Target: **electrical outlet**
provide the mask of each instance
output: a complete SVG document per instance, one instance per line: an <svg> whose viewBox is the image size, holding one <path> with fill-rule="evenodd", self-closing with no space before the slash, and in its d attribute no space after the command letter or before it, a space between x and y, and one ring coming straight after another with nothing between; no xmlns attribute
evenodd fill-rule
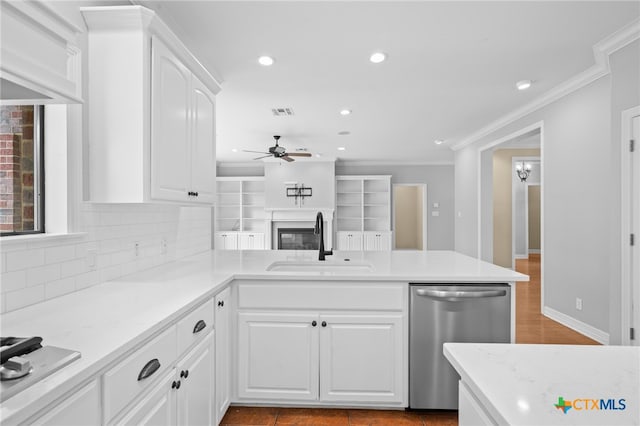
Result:
<svg viewBox="0 0 640 426"><path fill-rule="evenodd" d="M576 298L576 310L581 311L583 306L582 303L582 299L580 298Z"/></svg>
<svg viewBox="0 0 640 426"><path fill-rule="evenodd" d="M136 258L139 257L140 251L140 243L136 241L134 244L134 254Z"/></svg>
<svg viewBox="0 0 640 426"><path fill-rule="evenodd" d="M162 255L167 254L168 249L167 246L167 239L163 237L160 241L160 251Z"/></svg>
<svg viewBox="0 0 640 426"><path fill-rule="evenodd" d="M87 250L87 267L91 270L95 270L97 267L97 250L95 249L91 249Z"/></svg>

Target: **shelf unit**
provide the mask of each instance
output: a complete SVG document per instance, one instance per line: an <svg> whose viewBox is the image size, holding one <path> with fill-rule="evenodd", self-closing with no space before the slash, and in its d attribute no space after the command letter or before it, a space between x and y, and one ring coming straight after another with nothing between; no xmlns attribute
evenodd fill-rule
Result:
<svg viewBox="0 0 640 426"><path fill-rule="evenodd" d="M338 249L351 250L358 250L360 246L365 250L391 250L391 175L378 175L376 176L336 176L336 239L338 243ZM379 241L375 244L362 244L367 242L369 233L375 233Z"/></svg>
<svg viewBox="0 0 640 426"><path fill-rule="evenodd" d="M228 237L235 232L235 247L231 244L225 244L224 249L264 249L265 222L266 218L264 205L265 200L264 177L217 177L217 199L215 220L216 224L216 234L224 234ZM217 248L223 249L223 245Z"/></svg>

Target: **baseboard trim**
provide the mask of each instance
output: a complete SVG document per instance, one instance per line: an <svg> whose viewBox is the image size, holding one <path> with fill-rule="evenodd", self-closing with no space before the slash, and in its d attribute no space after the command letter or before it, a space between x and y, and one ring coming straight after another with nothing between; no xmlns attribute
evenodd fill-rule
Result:
<svg viewBox="0 0 640 426"><path fill-rule="evenodd" d="M604 345L609 345L609 334L601 330L558 311L546 306L543 309L543 314L549 318L559 323Z"/></svg>
<svg viewBox="0 0 640 426"><path fill-rule="evenodd" d="M516 259L528 259L528 254L517 254L513 257Z"/></svg>
<svg viewBox="0 0 640 426"><path fill-rule="evenodd" d="M530 254L540 254L541 252L541 250L539 249L529 249L528 252Z"/></svg>

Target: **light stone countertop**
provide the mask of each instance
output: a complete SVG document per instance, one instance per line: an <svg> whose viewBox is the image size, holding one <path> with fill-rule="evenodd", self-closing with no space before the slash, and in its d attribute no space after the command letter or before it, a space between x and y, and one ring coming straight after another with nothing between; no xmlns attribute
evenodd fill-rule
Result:
<svg viewBox="0 0 640 426"><path fill-rule="evenodd" d="M24 420L59 397L76 389L90 378L103 372L108 365L152 336L203 301L221 290L234 279L289 280L346 280L365 283L373 281L474 282L502 282L527 281L528 276L450 251L409 252L405 251L379 252L339 252L327 258L327 264L347 260L373 265L373 271L331 272L269 272L265 270L274 261L312 261L317 259L317 251L218 251L212 250L95 286L0 316L0 335L5 336L42 336L44 344L81 351L81 358L2 403L0 407L0 422L12 423Z"/></svg>
<svg viewBox="0 0 640 426"><path fill-rule="evenodd" d="M640 425L640 347L571 345L491 344L457 343L444 343L444 354L488 412L498 424L521 425ZM582 400L615 400L615 409L593 409L594 403ZM565 401L572 401L575 406L565 412L555 407L560 396ZM625 399L623 409L620 399ZM606 402L609 408L613 407L610 402Z"/></svg>

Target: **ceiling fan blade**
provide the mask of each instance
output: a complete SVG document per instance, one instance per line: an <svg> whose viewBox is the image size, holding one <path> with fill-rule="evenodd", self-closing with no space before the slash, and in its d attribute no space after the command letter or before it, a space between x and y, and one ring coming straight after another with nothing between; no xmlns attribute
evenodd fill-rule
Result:
<svg viewBox="0 0 640 426"><path fill-rule="evenodd" d="M270 155L266 155L255 158L252 160L257 160L273 156L269 154Z"/></svg>
<svg viewBox="0 0 640 426"><path fill-rule="evenodd" d="M271 154L268 152L259 151L245 150L241 150L244 152L256 153L267 154Z"/></svg>
<svg viewBox="0 0 640 426"><path fill-rule="evenodd" d="M301 153L288 153L285 155L289 156L306 157L310 157L313 155L310 153L305 153L299 152Z"/></svg>
<svg viewBox="0 0 640 426"><path fill-rule="evenodd" d="M289 157L288 154L286 154L279 157L280 158L288 162L293 162L294 160L294 159Z"/></svg>

